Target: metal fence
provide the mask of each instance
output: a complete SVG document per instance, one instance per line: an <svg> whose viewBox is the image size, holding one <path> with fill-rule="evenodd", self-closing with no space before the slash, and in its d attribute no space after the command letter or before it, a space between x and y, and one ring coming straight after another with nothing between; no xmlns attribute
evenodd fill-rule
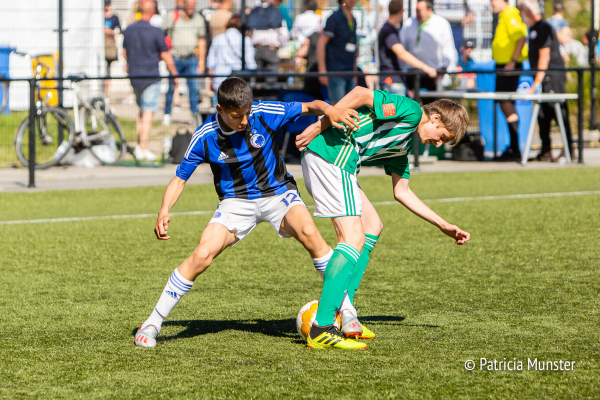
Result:
<svg viewBox="0 0 600 400"><path fill-rule="evenodd" d="M40 98L52 98L47 94L56 91L56 81L65 81L65 104L70 97L69 79L49 78L21 80L9 80L0 78L3 83L9 82L10 84L25 83L29 89L29 109L0 115L0 164L4 166L20 166L15 149L15 134L22 122L28 119L28 159L35 158L36 151L35 147L36 139L35 125L36 105ZM110 85L123 93L122 97L112 97L108 104L112 108L122 127L130 153L135 147L138 140L136 129L136 118L139 114L139 109L131 97L130 83L128 78L78 77L79 83L87 89L86 97L96 94L103 94L107 82L111 81ZM200 106L199 115L195 116L189 111L187 96L181 95L180 113L174 113L174 119L168 127L163 125L161 110L154 115L149 145L150 149L158 155L158 163L163 162L164 146L178 129L193 131L204 117L214 112L212 105ZM255 73L243 76L251 82L256 98L275 99L281 95L281 91L300 90L304 79L318 77L320 73L290 73L286 74L264 73ZM564 70L577 82L577 115L575 123L577 127L577 138L573 140L577 143L579 157L578 162L583 164L585 144L583 136L584 122L584 103L590 94L585 91L584 77L592 72L597 73L600 69L577 68ZM465 104L471 115L470 131L478 130L476 105L464 99ZM408 73L398 72L402 76L414 75L416 80L414 95L415 100L419 101L421 73ZM470 71L474 74L533 74L537 71L506 72L502 71ZM361 78L379 76L380 74L348 73L330 73L326 76L353 76ZM414 152L414 167L419 167L419 142L415 139ZM203 80L213 76L204 74L184 76L184 78ZM31 187L35 185L34 163L29 163ZM137 165L132 154L127 154L124 159L124 164ZM453 73L456 86L462 78L461 74ZM265 83L269 77L277 78L277 83ZM66 107L65 111L74 119L73 110ZM163 89L168 86L168 79L162 78ZM44 84L53 81L54 86L44 88ZM160 104L165 100L162 94Z"/></svg>

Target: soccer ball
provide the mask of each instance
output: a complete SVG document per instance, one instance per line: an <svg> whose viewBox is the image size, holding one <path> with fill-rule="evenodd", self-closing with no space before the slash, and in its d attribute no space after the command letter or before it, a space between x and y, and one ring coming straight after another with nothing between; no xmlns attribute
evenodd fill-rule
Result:
<svg viewBox="0 0 600 400"><path fill-rule="evenodd" d="M305 340L308 335L310 329L316 317L319 303L317 299L304 305L300 310L297 316L297 331Z"/></svg>
<svg viewBox="0 0 600 400"><path fill-rule="evenodd" d="M297 316L297 330L300 335L305 339L307 337L311 327L315 320L317 313L319 304L319 300L314 300L304 305L300 310ZM341 314L336 313L334 324L336 327L340 328L341 324Z"/></svg>

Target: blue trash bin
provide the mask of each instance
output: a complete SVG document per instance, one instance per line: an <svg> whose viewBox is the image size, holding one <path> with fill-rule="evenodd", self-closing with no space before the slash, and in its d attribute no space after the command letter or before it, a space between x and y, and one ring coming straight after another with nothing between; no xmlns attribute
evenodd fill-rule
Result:
<svg viewBox="0 0 600 400"><path fill-rule="evenodd" d="M486 155L493 155L494 149L493 108L493 100L478 100L478 113L480 130L481 134L485 141L485 150ZM517 113L519 117L519 128L518 133L520 150L523 152L525 148L527 139L528 131L532 115L532 101L517 101L515 105ZM497 110L497 156L501 155L510 145L510 137L505 116L504 116L498 103ZM496 74L478 74L477 79L477 91L491 92L495 91ZM520 75L518 92L526 92L531 86L533 82L533 77L529 75ZM474 62L472 68L475 70L488 70L493 71L495 68L495 61L489 61L485 62ZM523 64L523 70L530 70L529 64L526 60Z"/></svg>
<svg viewBox="0 0 600 400"><path fill-rule="evenodd" d="M11 52L15 51L15 48L4 46L0 46L0 75L5 76L3 77L9 78L9 57ZM9 113L9 108L7 103L7 107L3 111L4 115ZM0 104L3 100L2 96L4 95L0 89Z"/></svg>

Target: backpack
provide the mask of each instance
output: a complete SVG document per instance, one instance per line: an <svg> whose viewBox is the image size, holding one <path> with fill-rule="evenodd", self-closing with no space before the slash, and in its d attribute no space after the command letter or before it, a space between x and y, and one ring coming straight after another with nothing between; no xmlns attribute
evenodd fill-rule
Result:
<svg viewBox="0 0 600 400"><path fill-rule="evenodd" d="M456 146L452 147L452 159L458 161L484 161L484 149L485 143L482 137L477 133L467 133L463 138Z"/></svg>
<svg viewBox="0 0 600 400"><path fill-rule="evenodd" d="M171 148L169 152L169 161L174 164L180 164L184 158L187 150L192 139L192 134L188 128L181 126L177 130L175 135L172 140L172 144Z"/></svg>

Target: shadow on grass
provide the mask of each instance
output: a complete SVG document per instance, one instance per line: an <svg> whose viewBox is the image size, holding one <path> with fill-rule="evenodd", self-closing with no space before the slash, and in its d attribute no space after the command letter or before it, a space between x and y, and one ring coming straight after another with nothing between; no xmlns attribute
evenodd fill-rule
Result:
<svg viewBox="0 0 600 400"><path fill-rule="evenodd" d="M399 316L365 316L363 317L359 317L360 321L366 323L372 323L376 325L401 326L426 327L435 328L439 328L439 325L423 324L412 324L400 323L405 320L405 317Z"/></svg>
<svg viewBox="0 0 600 400"><path fill-rule="evenodd" d="M230 330L235 330L245 332L259 333L270 336L294 339L294 343L304 343L304 341L298 338L295 319L289 318L290 319L268 320L183 320L166 321L162 326L174 326L186 328L184 330L174 335L166 336L160 336L156 341L163 342L179 339L188 338ZM360 319L362 322L377 325L413 326L430 327L437 328L437 325L412 325L400 323L406 319L401 316L365 316ZM132 331L132 336L136 334L137 328Z"/></svg>
<svg viewBox="0 0 600 400"><path fill-rule="evenodd" d="M268 336L294 338L298 335L296 328L296 319L268 320L184 320L166 321L162 326L178 326L185 327L184 330L175 335L160 337L156 340L160 342L178 339L187 338L230 330L235 330L245 332L261 333Z"/></svg>

